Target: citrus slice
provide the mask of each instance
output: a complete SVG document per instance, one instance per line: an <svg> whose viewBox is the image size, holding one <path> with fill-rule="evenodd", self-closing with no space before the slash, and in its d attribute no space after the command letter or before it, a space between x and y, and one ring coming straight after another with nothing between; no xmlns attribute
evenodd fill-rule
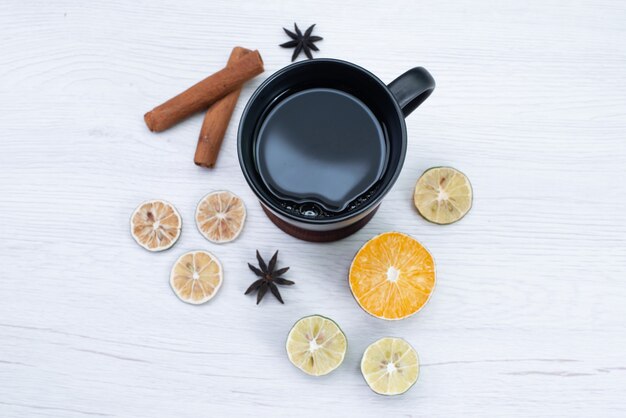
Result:
<svg viewBox="0 0 626 418"><path fill-rule="evenodd" d="M417 182L414 193L414 203L419 213L428 221L439 224L448 224L456 222L465 216L472 206L472 187L467 177L459 171L450 167L435 167L424 172Z"/></svg>
<svg viewBox="0 0 626 418"><path fill-rule="evenodd" d="M387 337L379 340L370 345L364 352L361 362L361 371L368 385L374 392L384 395L397 395L405 392L412 387L417 380L419 373L419 361L417 353L410 344L400 338Z"/></svg>
<svg viewBox="0 0 626 418"><path fill-rule="evenodd" d="M312 315L301 319L293 326L287 338L286 347L289 359L297 368L310 375L317 376L325 375L334 370L343 362L347 348L347 340L344 334L335 322L327 318L317 315Z"/></svg>
<svg viewBox="0 0 626 418"><path fill-rule="evenodd" d="M131 235L139 245L148 250L153 252L165 250L173 246L180 236L182 224L182 219L174 206L167 202L162 200L153 200L142 203L138 206L132 214L130 223Z"/></svg>
<svg viewBox="0 0 626 418"><path fill-rule="evenodd" d="M365 311L378 318L392 320L402 319L418 312L427 302L434 288L435 282L435 267L433 257L418 241L407 235L397 232L387 232L373 238L360 249L353 260L349 273L349 282L351 290L358 303Z"/></svg>
<svg viewBox="0 0 626 418"><path fill-rule="evenodd" d="M171 271L170 280L170 284L175 294L183 301L192 304L201 304L206 302L213 298L220 288L223 280L222 268L218 259L210 253L205 251L193 251L184 254L178 258Z"/></svg>
<svg viewBox="0 0 626 418"><path fill-rule="evenodd" d="M246 210L242 200L230 191L217 191L207 194L199 203L196 210L196 222L199 230L204 237L210 241L216 243L224 243L234 240L240 233L243 227L246 216Z"/></svg>

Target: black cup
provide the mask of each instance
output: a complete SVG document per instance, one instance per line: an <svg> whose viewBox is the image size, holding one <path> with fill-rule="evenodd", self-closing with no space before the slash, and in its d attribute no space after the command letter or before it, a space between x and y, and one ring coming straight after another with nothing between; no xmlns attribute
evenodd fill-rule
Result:
<svg viewBox="0 0 626 418"><path fill-rule="evenodd" d="M241 168L248 183L260 201L265 213L280 229L300 239L318 242L334 241L350 235L365 225L375 213L382 199L391 188L399 175L405 158L407 138L404 118L419 106L432 92L435 87L435 80L422 66L411 69L387 85L370 72L352 63L333 59L313 59L292 64L274 73L257 89L248 102L241 118L238 134L238 152ZM377 183L363 196L353 202L343 211L323 217L312 218L304 216L270 191L259 174L255 160L255 145L260 128L269 111L284 99L295 93L313 88L325 88L339 90L354 96L369 108L385 132L389 147L385 171Z"/></svg>

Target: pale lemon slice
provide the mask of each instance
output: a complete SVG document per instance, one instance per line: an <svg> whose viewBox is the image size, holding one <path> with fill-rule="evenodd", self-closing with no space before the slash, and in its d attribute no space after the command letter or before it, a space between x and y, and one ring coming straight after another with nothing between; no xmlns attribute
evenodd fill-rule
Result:
<svg viewBox="0 0 626 418"><path fill-rule="evenodd" d="M347 339L336 323L330 319L317 315L312 315L301 319L295 324L289 333L286 344L286 348L289 359L297 368L310 375L317 376L325 375L334 370L343 362L347 348Z"/></svg>
<svg viewBox="0 0 626 418"><path fill-rule="evenodd" d="M450 167L435 167L424 172L417 182L414 193L414 203L419 213L428 221L439 224L449 224L457 221L464 217L470 209L472 205L473 194L471 185L467 177L459 171Z"/></svg>
<svg viewBox="0 0 626 418"><path fill-rule="evenodd" d="M130 226L132 236L139 245L148 250L153 252L166 250L174 245L180 236L182 224L182 219L174 206L167 202L162 200L152 200L143 203L136 208L131 217Z"/></svg>
<svg viewBox="0 0 626 418"><path fill-rule="evenodd" d="M175 294L183 301L192 304L201 304L207 302L215 296L220 288L223 280L222 268L218 259L210 253L205 251L193 251L184 254L176 261L171 271L170 280L170 284Z"/></svg>
<svg viewBox="0 0 626 418"><path fill-rule="evenodd" d="M199 203L196 210L196 222L199 230L204 237L210 241L216 243L224 243L234 240L242 231L246 215L246 210L243 201L237 196L229 191L218 191L207 194Z"/></svg>
<svg viewBox="0 0 626 418"><path fill-rule="evenodd" d="M397 395L405 392L412 387L417 380L419 373L419 361L417 353L405 340L398 338L387 337L379 340L370 345L364 352L361 363L361 371L368 385L374 392L384 395Z"/></svg>

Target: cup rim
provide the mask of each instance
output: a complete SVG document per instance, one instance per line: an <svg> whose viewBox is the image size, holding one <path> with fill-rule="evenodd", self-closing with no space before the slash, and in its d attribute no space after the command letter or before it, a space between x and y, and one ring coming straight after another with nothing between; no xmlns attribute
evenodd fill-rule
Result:
<svg viewBox="0 0 626 418"><path fill-rule="evenodd" d="M340 223L355 217L379 205L382 200L393 186L398 178L406 156L407 138L405 119L397 100L386 84L375 75L359 65L343 60L331 58L317 58L310 60L304 60L285 66L272 74L258 86L248 100L239 120L237 138L237 147L239 163L245 179L257 198L270 210L276 212L282 216L297 222L315 225ZM401 126L401 142L400 159L393 169L394 173L382 187L378 196L370 200L355 210L332 218L312 219L297 216L290 212L286 211L265 196L252 179L249 170L253 169L245 164L243 157L242 127L251 107L263 90L274 80L286 73L298 67L309 65L318 65L318 63L329 63L345 65L363 73L380 85L389 97L394 107Z"/></svg>

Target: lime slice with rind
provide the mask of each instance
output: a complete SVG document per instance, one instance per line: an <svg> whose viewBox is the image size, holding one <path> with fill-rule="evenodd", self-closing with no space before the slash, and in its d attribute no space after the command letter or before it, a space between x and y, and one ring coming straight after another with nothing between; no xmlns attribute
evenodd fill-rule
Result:
<svg viewBox="0 0 626 418"><path fill-rule="evenodd" d="M296 322L289 333L286 344L286 348L290 362L304 372L313 376L320 376L325 375L333 371L343 362L347 348L347 340L345 335L334 321L319 315L311 315L303 318Z"/></svg>
<svg viewBox="0 0 626 418"><path fill-rule="evenodd" d="M429 221L438 224L450 224L459 220L465 216L470 209L472 205L473 194L471 185L467 177L459 171L450 167L435 167L426 170L418 180L414 192L414 203L420 215Z"/></svg>
<svg viewBox="0 0 626 418"><path fill-rule="evenodd" d="M417 353L410 344L401 338L385 337L371 344L364 352L361 363L361 371L369 387L375 392L382 395L398 395L404 393L413 386L417 380L419 373L419 361Z"/></svg>

